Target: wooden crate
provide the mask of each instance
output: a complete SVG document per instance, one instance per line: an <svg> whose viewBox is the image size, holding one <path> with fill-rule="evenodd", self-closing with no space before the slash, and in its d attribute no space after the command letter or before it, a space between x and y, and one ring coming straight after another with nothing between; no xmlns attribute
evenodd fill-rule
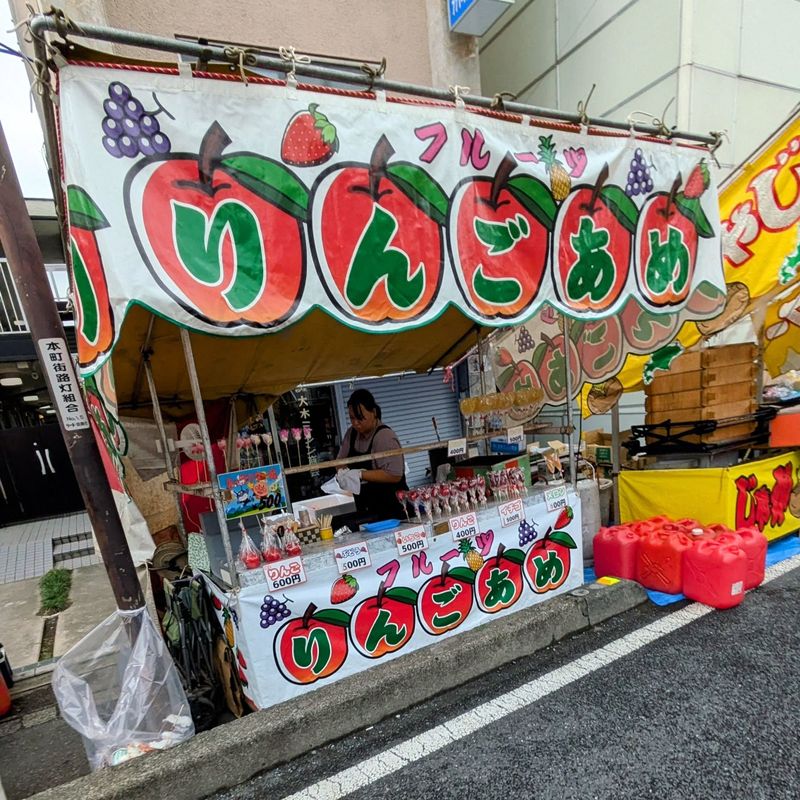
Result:
<svg viewBox="0 0 800 800"><path fill-rule="evenodd" d="M707 387L702 390L702 404L714 405L714 404L730 402L747 399L754 398L756 387L754 383L746 382L741 382L728 385Z"/></svg>
<svg viewBox="0 0 800 800"><path fill-rule="evenodd" d="M650 396L686 392L714 387L725 387L726 389L735 385L746 384L748 388L747 396L755 396L756 382L758 371L756 363L752 362L741 363L741 364L707 367L700 370L674 373L670 372L657 375L649 385L645 387L646 394Z"/></svg>
<svg viewBox="0 0 800 800"><path fill-rule="evenodd" d="M755 344L749 343L744 343L710 348L699 351L701 356L702 367L723 366L754 362L758 359L758 350Z"/></svg>
<svg viewBox="0 0 800 800"><path fill-rule="evenodd" d="M703 399L704 393L702 389L695 389L682 392L669 392L662 394L647 395L645 399L645 409L648 414L676 410L701 407L703 404Z"/></svg>
<svg viewBox="0 0 800 800"><path fill-rule="evenodd" d="M747 399L724 403L687 408L661 410L647 413L645 423L650 424L659 424L668 420L674 423L681 422L692 422L704 420L718 420L748 415L756 411L756 403L752 397Z"/></svg>

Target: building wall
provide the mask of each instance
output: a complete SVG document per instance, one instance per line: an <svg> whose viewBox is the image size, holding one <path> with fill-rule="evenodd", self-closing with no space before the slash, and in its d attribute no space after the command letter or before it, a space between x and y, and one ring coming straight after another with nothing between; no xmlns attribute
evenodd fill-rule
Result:
<svg viewBox="0 0 800 800"><path fill-rule="evenodd" d="M173 0L155 5L151 0L69 0L55 3L77 22L86 21L118 28L170 37L180 34L255 45L295 47L297 53L310 53L375 62L387 58L387 78L443 88L456 83L478 90L480 84L476 39L449 33L444 0L283 0L256 3L234 0L221 4L216 0ZM16 21L28 15L24 0L9 0ZM143 57L170 59L169 54L150 54ZM98 50L111 48L97 44Z"/></svg>
<svg viewBox="0 0 800 800"><path fill-rule="evenodd" d="M511 90L531 104L573 112L595 82L597 86L589 104L589 115L622 120L636 110L661 118L667 105L666 124L697 132L726 130L727 137L717 154L725 173L745 159L787 116L800 99L800 72L797 68L795 33L800 25L800 4L794 0L607 0L592 4L579 0L516 0L513 11L503 16L480 41L480 63L484 94Z"/></svg>

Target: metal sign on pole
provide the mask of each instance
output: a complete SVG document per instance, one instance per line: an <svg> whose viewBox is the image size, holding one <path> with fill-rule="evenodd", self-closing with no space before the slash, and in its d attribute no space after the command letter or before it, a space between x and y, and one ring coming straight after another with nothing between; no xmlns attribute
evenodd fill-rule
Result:
<svg viewBox="0 0 800 800"><path fill-rule="evenodd" d="M90 426L85 402L76 378L64 331L46 274L43 258L29 217L3 129L0 124L0 238L30 331L37 348L64 440L114 594L119 610L134 610L144 606L144 599L125 534L93 431ZM66 383L57 379L63 375L68 375L70 392L59 391Z"/></svg>

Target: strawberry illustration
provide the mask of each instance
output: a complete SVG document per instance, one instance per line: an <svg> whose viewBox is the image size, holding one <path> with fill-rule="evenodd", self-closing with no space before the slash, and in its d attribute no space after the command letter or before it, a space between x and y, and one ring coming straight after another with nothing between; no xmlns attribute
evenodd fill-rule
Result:
<svg viewBox="0 0 800 800"><path fill-rule="evenodd" d="M553 528L557 530L566 527L574 517L574 514L571 506L566 506L561 512Z"/></svg>
<svg viewBox="0 0 800 800"><path fill-rule="evenodd" d="M284 133L281 148L281 157L284 162L296 166L316 166L325 162L340 148L336 128L325 115L318 111L318 104L313 103L308 106L308 110L297 112L290 120Z"/></svg>
<svg viewBox="0 0 800 800"><path fill-rule="evenodd" d="M331 604L339 604L347 601L355 596L359 588L358 582L352 575L344 574L333 583L331 591Z"/></svg>
<svg viewBox="0 0 800 800"><path fill-rule="evenodd" d="M691 172L684 187L684 196L687 198L697 198L707 189L710 183L710 173L707 165L705 159L702 159L696 167Z"/></svg>

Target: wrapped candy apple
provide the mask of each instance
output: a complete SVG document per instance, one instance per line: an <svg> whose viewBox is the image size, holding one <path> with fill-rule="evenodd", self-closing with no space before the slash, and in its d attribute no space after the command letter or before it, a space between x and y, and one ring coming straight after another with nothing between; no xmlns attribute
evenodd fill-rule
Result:
<svg viewBox="0 0 800 800"><path fill-rule="evenodd" d="M397 490L395 494L396 494L396 498L402 507L408 521L410 522L410 520L407 503L407 494L406 490Z"/></svg>
<svg viewBox="0 0 800 800"><path fill-rule="evenodd" d="M290 528L286 530L284 537L284 548L287 555L291 557L302 555L302 548L299 540L293 529Z"/></svg>
<svg viewBox="0 0 800 800"><path fill-rule="evenodd" d="M274 528L266 524L262 523L262 535L261 552L263 559L266 563L271 563L281 560L283 557L280 540Z"/></svg>
<svg viewBox="0 0 800 800"><path fill-rule="evenodd" d="M242 522L240 520L240 529L242 533L242 538L238 554L238 559L246 569L254 569L259 567L261 563L261 556L258 549L248 534Z"/></svg>

